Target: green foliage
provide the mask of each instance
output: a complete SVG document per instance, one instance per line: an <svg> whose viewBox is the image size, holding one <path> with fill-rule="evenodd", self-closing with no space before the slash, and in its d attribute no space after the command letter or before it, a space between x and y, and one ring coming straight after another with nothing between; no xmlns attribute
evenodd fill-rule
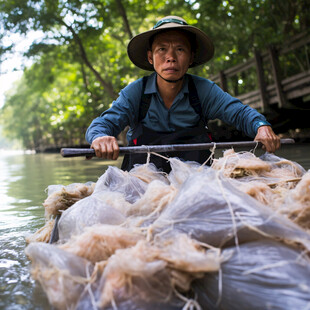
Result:
<svg viewBox="0 0 310 310"><path fill-rule="evenodd" d="M32 67L25 69L23 78L19 82L8 94L1 112L1 120L4 132L8 138L20 140L26 148L40 148L50 146L78 145L84 143L84 133L92 119L108 108L120 90L132 81L148 73L135 67L127 57L126 47L132 35L151 29L158 18L168 15L178 15L183 17L192 25L196 25L211 37L215 45L215 58L205 65L191 69L191 73L207 77L253 56L254 49L264 50L268 45L281 43L286 38L309 28L309 0L227 0L223 1L205 0L173 0L169 1L157 0L46 0L0 0L0 10L1 30L26 34L31 30L42 30L46 36L43 40L32 45L24 55L33 59ZM254 87L256 82L253 72L246 76L242 75L229 82L237 93L241 93L237 86L244 90L243 82L246 78L248 87ZM295 63L303 54L281 60L286 63ZM7 51L0 45L0 55ZM286 71L290 73L291 67L287 67Z"/></svg>

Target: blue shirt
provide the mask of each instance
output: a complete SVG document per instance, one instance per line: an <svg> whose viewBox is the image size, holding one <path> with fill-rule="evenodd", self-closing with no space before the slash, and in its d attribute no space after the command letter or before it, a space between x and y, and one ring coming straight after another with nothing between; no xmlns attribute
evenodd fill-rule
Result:
<svg viewBox="0 0 310 310"><path fill-rule="evenodd" d="M270 125L264 116L249 106L242 104L240 100L233 97L224 91L213 82L204 78L192 75L195 84L202 108L203 116L208 120L219 119L228 124L235 126L238 130L243 132L248 136L254 138L259 127L265 125ZM177 127L185 128L195 126L201 117L194 110L190 104L189 99L188 78L185 74L183 85L181 90L176 97L170 109L167 109L158 91L156 80L156 73L152 73L148 78L145 89L145 94L151 94L151 103L145 118L142 120L142 124L148 128L160 132L173 132ZM101 116L93 120L86 132L86 140L91 144L94 139L101 136L112 136L117 137L122 130L128 125L130 126L127 136L128 141L131 141L132 131L138 125L139 107L141 100L141 96L143 83L141 78L125 87L120 93L118 98L113 102L112 107L101 114Z"/></svg>

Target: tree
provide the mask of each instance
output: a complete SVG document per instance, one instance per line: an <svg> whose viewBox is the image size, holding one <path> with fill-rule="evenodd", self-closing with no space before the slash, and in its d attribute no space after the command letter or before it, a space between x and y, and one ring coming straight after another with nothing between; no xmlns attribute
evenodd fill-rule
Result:
<svg viewBox="0 0 310 310"><path fill-rule="evenodd" d="M127 57L126 48L131 37L138 33L152 28L159 16L174 15L182 16L192 25L197 25L213 39L215 46L215 57L207 64L191 70L191 73L208 76L228 67L239 63L253 56L254 49L265 49L267 45L281 43L286 37L308 29L310 17L309 10L309 0L289 0L284 2L279 0L227 0L223 1L203 0L173 0L168 2L161 0L146 1L134 0L18 0L0 0L0 18L3 31L8 31L26 34L31 30L41 30L46 36L41 42L34 43L24 55L33 59L32 67L25 69L24 77L19 84L8 96L2 111L2 122L8 135L22 137L25 146L38 148L54 144L58 146L83 143L85 130L92 119L108 108L120 90L129 83L147 73L134 66ZM28 113L21 114L21 108ZM10 127L13 123L18 126Z"/></svg>

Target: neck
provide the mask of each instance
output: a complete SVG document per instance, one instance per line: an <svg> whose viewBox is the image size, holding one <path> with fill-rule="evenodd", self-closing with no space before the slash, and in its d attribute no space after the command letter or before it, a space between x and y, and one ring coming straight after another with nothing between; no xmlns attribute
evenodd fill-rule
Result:
<svg viewBox="0 0 310 310"><path fill-rule="evenodd" d="M176 83L180 81L182 81L184 76L183 76L180 78L176 80L170 80L166 79L160 75L160 74L156 72L157 76L161 78L163 80L168 83Z"/></svg>
<svg viewBox="0 0 310 310"><path fill-rule="evenodd" d="M172 104L175 98L179 92L182 88L183 84L183 76L182 78L172 82L168 80L164 79L158 74L157 75L157 84L159 92L167 107L169 108Z"/></svg>

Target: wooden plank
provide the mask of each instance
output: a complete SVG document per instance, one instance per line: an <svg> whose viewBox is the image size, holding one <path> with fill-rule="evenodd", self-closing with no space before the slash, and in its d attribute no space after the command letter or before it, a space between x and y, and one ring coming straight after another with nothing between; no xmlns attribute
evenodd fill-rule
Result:
<svg viewBox="0 0 310 310"><path fill-rule="evenodd" d="M262 108L262 104L259 90L255 90L244 94L243 94L237 97L237 98L241 100L243 104L251 106L251 107L256 109L260 109Z"/></svg>
<svg viewBox="0 0 310 310"><path fill-rule="evenodd" d="M239 65L237 65L224 71L224 72L227 77L231 77L237 74L238 73L245 71L254 66L255 64L254 58L251 59L244 63Z"/></svg>
<svg viewBox="0 0 310 310"><path fill-rule="evenodd" d="M278 107L281 108L285 107L286 105L286 100L284 95L283 92L281 84L279 70L279 66L276 52L275 48L271 47L269 47L269 52L272 69L272 72L275 84L277 94L278 102Z"/></svg>
<svg viewBox="0 0 310 310"><path fill-rule="evenodd" d="M225 74L223 70L221 70L219 74L220 80L220 85L223 91L228 92L227 81Z"/></svg>
<svg viewBox="0 0 310 310"><path fill-rule="evenodd" d="M294 82L292 82L288 84L283 87L283 91L286 92L301 86L310 85L310 76L307 76L301 79L299 79Z"/></svg>
<svg viewBox="0 0 310 310"><path fill-rule="evenodd" d="M218 83L224 91L227 91L227 79L237 75L238 73L243 72L255 66L256 68L259 89L237 96L243 103L262 109L262 113L267 111L270 104L274 104L277 103L279 108L283 108L289 104L287 100L303 96L309 94L310 70L304 72L300 72L294 75L281 80L278 56L279 54L283 55L291 52L298 48L307 47L310 42L310 36L308 30L293 37L289 40L283 43L281 48L277 50L273 47L270 47L267 51L260 53L257 51L254 52L254 57L245 62L222 71L218 75L213 75L210 79ZM264 63L266 63L270 61L272 74L274 83L267 86L264 77Z"/></svg>
<svg viewBox="0 0 310 310"><path fill-rule="evenodd" d="M267 94L268 98L268 104L271 105L277 103L277 97L275 84L271 84L267 86L266 89Z"/></svg>
<svg viewBox="0 0 310 310"><path fill-rule="evenodd" d="M256 104L256 103L260 102L260 97L258 96L256 97L247 98L243 100L242 99L243 104L252 106L252 104Z"/></svg>
<svg viewBox="0 0 310 310"><path fill-rule="evenodd" d="M255 109L256 109L260 110L261 106L260 98L258 98L258 101L248 102L244 102L244 104L249 106Z"/></svg>
<svg viewBox="0 0 310 310"><path fill-rule="evenodd" d="M260 109L261 104L260 99L261 98L257 98L257 100L253 101L245 101L243 102L244 104L256 109Z"/></svg>
<svg viewBox="0 0 310 310"><path fill-rule="evenodd" d="M220 75L218 74L210 76L209 75L208 79L216 83L219 83L220 81Z"/></svg>
<svg viewBox="0 0 310 310"><path fill-rule="evenodd" d="M255 90L250 92L249 92L238 96L238 99L243 100L253 97L259 97L260 93L259 90Z"/></svg>
<svg viewBox="0 0 310 310"><path fill-rule="evenodd" d="M271 91L275 91L276 87L275 88L275 84L270 84L266 86L266 91L270 92Z"/></svg>
<svg viewBox="0 0 310 310"><path fill-rule="evenodd" d="M310 94L310 86L309 86L299 89L291 91L289 91L286 95L288 99L293 99L305 96Z"/></svg>
<svg viewBox="0 0 310 310"><path fill-rule="evenodd" d="M302 72L286 78L281 81L282 86L286 86L285 85L308 76L310 76L310 70L309 70Z"/></svg>
<svg viewBox="0 0 310 310"><path fill-rule="evenodd" d="M280 56L281 55L286 54L292 51L310 43L310 37L308 33L308 36L306 36L302 38L297 41L295 39L295 42L289 42L282 44L286 47L279 49L279 51Z"/></svg>
<svg viewBox="0 0 310 310"><path fill-rule="evenodd" d="M258 79L258 84L259 88L260 98L262 106L261 105L262 112L266 112L268 108L268 105L266 95L266 86L264 76L264 72L262 60L260 53L256 50L254 54L255 62L256 66L256 70Z"/></svg>

